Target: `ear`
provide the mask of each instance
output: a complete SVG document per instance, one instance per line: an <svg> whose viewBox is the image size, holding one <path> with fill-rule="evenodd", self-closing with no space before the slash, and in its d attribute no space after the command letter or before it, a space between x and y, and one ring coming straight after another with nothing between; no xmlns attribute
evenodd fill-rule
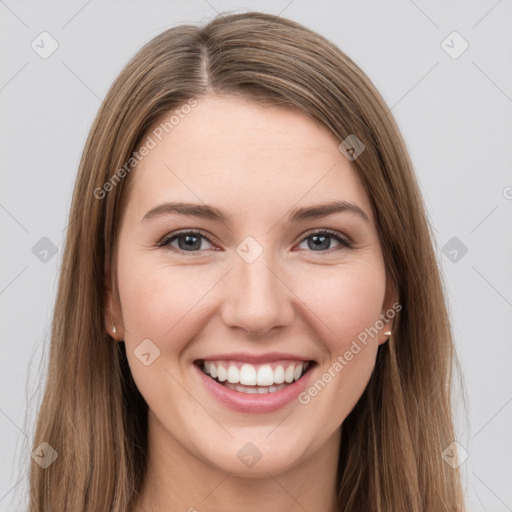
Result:
<svg viewBox="0 0 512 512"><path fill-rule="evenodd" d="M111 337L117 341L123 341L125 336L124 327L122 321L122 313L118 298L118 295L115 291L115 285L112 279L109 271L106 271L106 288L104 298L104 323L106 331Z"/></svg>
<svg viewBox="0 0 512 512"><path fill-rule="evenodd" d="M381 312L376 327L378 327L378 344L380 345L386 342L392 334L394 325L395 324L394 319L402 308L402 306L399 302L395 284L391 279L387 278L386 283L386 290Z"/></svg>

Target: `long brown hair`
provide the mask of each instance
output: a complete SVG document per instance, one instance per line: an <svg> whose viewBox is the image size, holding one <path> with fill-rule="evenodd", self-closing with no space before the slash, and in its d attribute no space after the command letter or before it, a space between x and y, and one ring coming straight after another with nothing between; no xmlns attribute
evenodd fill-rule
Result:
<svg viewBox="0 0 512 512"><path fill-rule="evenodd" d="M59 455L47 469L32 461L30 479L30 512L63 511L128 512L143 484L146 469L147 407L131 376L123 343L115 342L105 331L105 294L115 268L116 224L134 161L130 160L152 125L193 99L210 94L235 95L251 100L298 109L330 130L340 142L354 134L366 147L353 164L372 202L388 277L395 286L402 309L397 315L391 339L379 347L376 365L365 392L343 424L338 470L339 510L346 512L435 512L464 510L459 472L444 462L441 454L454 440L450 389L455 356L443 285L437 264L433 237L406 146L387 105L366 75L350 58L323 37L290 20L267 14L252 12L219 16L203 27L181 26L166 30L144 46L124 68L108 92L93 125L83 153L74 192L53 320L47 380L32 447L46 441Z"/></svg>

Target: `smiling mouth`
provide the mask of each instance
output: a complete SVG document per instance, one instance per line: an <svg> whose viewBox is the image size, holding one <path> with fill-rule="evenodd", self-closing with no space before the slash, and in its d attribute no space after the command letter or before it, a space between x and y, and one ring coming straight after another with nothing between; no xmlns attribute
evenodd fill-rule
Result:
<svg viewBox="0 0 512 512"><path fill-rule="evenodd" d="M202 372L216 382L232 390L249 394L260 394L273 393L285 388L302 378L307 371L316 363L312 361L276 361L271 363L255 365L237 361L219 361L198 360L194 362Z"/></svg>

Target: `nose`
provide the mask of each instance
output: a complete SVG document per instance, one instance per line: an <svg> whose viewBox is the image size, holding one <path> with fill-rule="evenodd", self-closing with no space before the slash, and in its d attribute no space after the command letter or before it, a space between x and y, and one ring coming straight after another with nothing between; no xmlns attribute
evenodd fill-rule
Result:
<svg viewBox="0 0 512 512"><path fill-rule="evenodd" d="M242 328L249 333L261 336L268 333L274 328L289 325L293 318L293 293L287 284L282 271L275 264L268 251L264 251L255 261L249 263L235 254L234 263L235 268L230 272L229 283L226 289L225 301L222 315L224 323L230 327Z"/></svg>

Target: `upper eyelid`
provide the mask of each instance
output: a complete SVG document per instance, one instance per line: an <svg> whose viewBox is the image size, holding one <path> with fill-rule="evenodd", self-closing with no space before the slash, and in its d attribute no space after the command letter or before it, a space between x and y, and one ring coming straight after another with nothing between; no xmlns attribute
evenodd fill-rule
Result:
<svg viewBox="0 0 512 512"><path fill-rule="evenodd" d="M170 241L172 239L177 237L181 235L192 234L199 236L199 235L206 239L210 243L214 244L215 237L205 234L202 230L186 229L185 230L181 230L174 232L172 232L164 236L158 243L159 244Z"/></svg>

